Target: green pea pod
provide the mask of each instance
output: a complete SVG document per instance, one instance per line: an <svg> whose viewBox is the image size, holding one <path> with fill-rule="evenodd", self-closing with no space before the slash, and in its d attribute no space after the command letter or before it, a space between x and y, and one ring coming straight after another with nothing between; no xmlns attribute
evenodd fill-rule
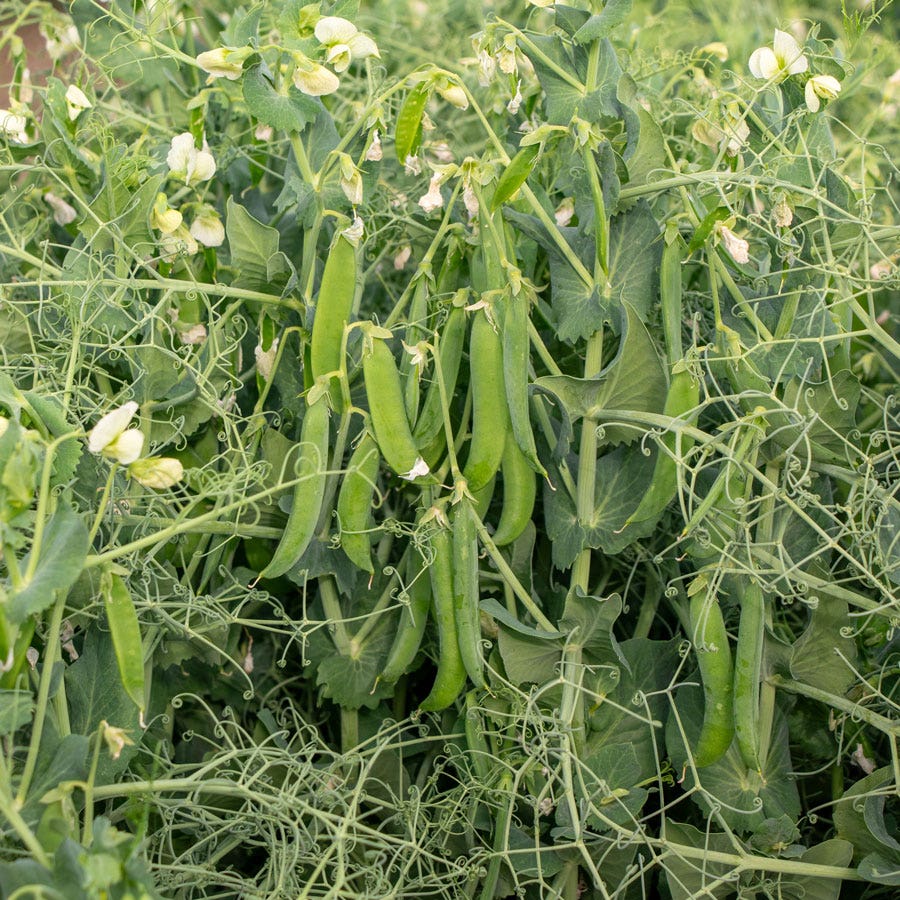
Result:
<svg viewBox="0 0 900 900"><path fill-rule="evenodd" d="M465 342L466 328L466 315L463 307L453 307L440 333L439 348L441 370L448 399L452 398L456 385ZM420 450L424 450L434 439L443 433L443 410L438 380L435 374L428 389L413 431L413 435Z"/></svg>
<svg viewBox="0 0 900 900"><path fill-rule="evenodd" d="M474 501L474 510L477 517L482 520L485 518L492 500L497 479L493 478L480 490L472 493Z"/></svg>
<svg viewBox="0 0 900 900"><path fill-rule="evenodd" d="M454 605L453 572L453 549L451 535L447 529L441 528L430 538L434 555L429 571L431 579L433 611L438 630L439 646L438 668L434 683L429 694L420 705L420 710L435 711L449 707L460 694L466 682L466 670L462 660L457 633Z"/></svg>
<svg viewBox="0 0 900 900"><path fill-rule="evenodd" d="M356 566L370 574L374 573L371 555L371 542L369 531L373 501L380 458L378 446L374 439L366 432L351 457L346 474L342 480L338 497L337 508L341 532L341 547L346 555Z"/></svg>
<svg viewBox="0 0 900 900"><path fill-rule="evenodd" d="M330 249L322 277L312 329L310 357L313 380L341 368L342 362L341 353L344 329L351 317L357 280L356 247L339 232ZM339 402L340 392L333 386L331 396Z"/></svg>
<svg viewBox="0 0 900 900"><path fill-rule="evenodd" d="M409 323L406 329L405 344L410 347L414 347L426 337L425 323L427 319L428 279L423 276L417 279L409 314ZM416 421L420 398L420 380L421 370L414 362L411 353L403 352L401 360L401 377L404 387L404 397L408 419L412 422Z"/></svg>
<svg viewBox="0 0 900 900"><path fill-rule="evenodd" d="M504 379L511 429L519 448L533 469L540 475L546 475L546 471L538 457L530 417L528 385L529 381L528 363L530 356L530 342L528 330L529 315L527 294L523 291L518 296L506 295L501 303L502 313L502 330Z"/></svg>
<svg viewBox="0 0 900 900"><path fill-rule="evenodd" d="M504 381L502 342L483 309L478 309L475 314L470 340L470 382L473 400L472 415L472 434L464 474L468 482L470 491L477 491L484 487L497 472L501 463L509 420Z"/></svg>
<svg viewBox="0 0 900 900"><path fill-rule="evenodd" d="M659 449L651 481L637 508L627 521L625 525L657 518L674 498L677 490L677 463L673 455L676 449L676 433L669 431L662 438L663 447ZM675 367L665 403L664 414L669 417L683 419L686 414L697 408L699 401L699 380L695 379L686 364L679 362ZM682 456L693 446L694 439L683 434L680 442ZM687 417L686 421L694 421L696 415Z"/></svg>
<svg viewBox="0 0 900 900"><path fill-rule="evenodd" d="M395 133L395 152L400 163L404 164L408 156L413 155L417 151L421 138L422 130L421 126L426 104L431 93L431 82L425 81L414 87L407 95L400 109L397 119Z"/></svg>
<svg viewBox="0 0 900 900"><path fill-rule="evenodd" d="M300 559L312 540L322 509L326 489L329 448L329 412L326 395L322 394L306 411L302 425L298 472L303 478L294 488L292 508L281 539L270 561L260 574L260 578L275 578L285 573Z"/></svg>
<svg viewBox="0 0 900 900"><path fill-rule="evenodd" d="M501 514L493 538L495 545L502 546L512 543L522 534L532 517L536 498L537 486L537 476L512 435L508 433L501 468L503 480L503 504Z"/></svg>
<svg viewBox="0 0 900 900"><path fill-rule="evenodd" d="M464 498L456 505L452 519L453 543L453 585L454 609L460 652L466 672L476 687L484 687L484 661L481 642L479 573L478 568L478 542L475 518L470 499Z"/></svg>
<svg viewBox="0 0 900 900"><path fill-rule="evenodd" d="M139 622L132 598L124 581L119 575L107 572L101 577L101 588L107 620L114 648L121 682L127 694L140 710L145 710L145 696L143 647Z"/></svg>
<svg viewBox="0 0 900 900"><path fill-rule="evenodd" d="M733 683L732 657L723 617L714 592L700 589L691 599L690 608L691 625L704 694L704 717L701 732L692 754L696 767L703 767L713 764L725 754L731 745L734 736Z"/></svg>
<svg viewBox="0 0 900 900"><path fill-rule="evenodd" d="M765 630L765 600L761 587L754 582L748 582L740 597L741 612L734 668L734 727L741 756L748 769L755 772L760 772L759 745L760 738L759 719L760 688Z"/></svg>
<svg viewBox="0 0 900 900"><path fill-rule="evenodd" d="M396 634L380 677L386 683L395 683L407 670L414 660L420 648L432 600L432 589L429 573L424 570L417 571L411 560L415 557L410 553L406 571L408 600L401 612Z"/></svg>
<svg viewBox="0 0 900 900"><path fill-rule="evenodd" d="M664 245L660 266L660 292L663 329L669 364L674 367L683 357L682 340L682 302L681 243L677 237Z"/></svg>
<svg viewBox="0 0 900 900"><path fill-rule="evenodd" d="M400 476L407 479L428 474L427 467L421 457L411 431L405 405L399 372L391 350L383 338L367 335L362 360L365 385L372 423L379 448L388 465Z"/></svg>
<svg viewBox="0 0 900 900"><path fill-rule="evenodd" d="M492 212L497 210L502 204L513 197L519 190L533 170L540 150L540 143L535 143L520 149L503 172L496 186L490 205Z"/></svg>

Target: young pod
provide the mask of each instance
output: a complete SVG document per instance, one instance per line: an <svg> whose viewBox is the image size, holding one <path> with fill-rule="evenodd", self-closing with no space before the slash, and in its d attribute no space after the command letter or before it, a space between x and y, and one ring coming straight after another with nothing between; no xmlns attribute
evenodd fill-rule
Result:
<svg viewBox="0 0 900 900"><path fill-rule="evenodd" d="M537 493L537 475L510 432L507 436L501 468L503 484L503 504L500 518L493 536L494 543L498 546L510 544L520 536L532 518Z"/></svg>
<svg viewBox="0 0 900 900"><path fill-rule="evenodd" d="M356 566L370 574L374 572L371 556L371 542L369 534L372 507L380 458L377 442L366 432L352 455L346 472L340 486L337 507L341 533L341 546L345 554Z"/></svg>
<svg viewBox="0 0 900 900"><path fill-rule="evenodd" d="M401 611L396 634L380 677L385 683L395 683L406 672L418 653L423 637L430 607L432 602L432 587L428 570L417 568L413 561L416 557L410 552L405 570L407 581L407 603Z"/></svg>
<svg viewBox="0 0 900 900"><path fill-rule="evenodd" d="M760 744L759 715L760 690L765 632L765 598L760 586L752 581L747 583L740 597L741 609L739 629L734 664L734 729L742 759L749 770L759 773L761 766L759 755Z"/></svg>
<svg viewBox="0 0 900 900"><path fill-rule="evenodd" d="M464 497L455 507L452 518L453 544L453 585L454 611L460 652L466 672L476 687L484 686L484 661L481 641L479 572L478 567L478 540L473 508L469 499Z"/></svg>

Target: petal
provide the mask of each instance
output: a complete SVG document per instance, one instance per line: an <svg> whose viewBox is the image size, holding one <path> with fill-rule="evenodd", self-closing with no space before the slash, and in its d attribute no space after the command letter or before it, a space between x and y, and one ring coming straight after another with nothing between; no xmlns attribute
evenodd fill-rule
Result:
<svg viewBox="0 0 900 900"><path fill-rule="evenodd" d="M148 459L138 460L129 466L129 475L146 487L157 489L165 489L171 487L182 479L184 472L183 465L178 459L165 457L153 457Z"/></svg>
<svg viewBox="0 0 900 900"><path fill-rule="evenodd" d="M90 452L98 453L116 440L127 427L134 415L138 409L138 404L133 401L128 401L120 407L104 415L95 425L88 436L88 448Z"/></svg>
<svg viewBox="0 0 900 900"><path fill-rule="evenodd" d="M330 45L326 58L326 62L333 66L335 72L339 74L347 70L352 60L351 48L346 44L339 43Z"/></svg>
<svg viewBox="0 0 900 900"><path fill-rule="evenodd" d="M830 99L835 99L841 90L841 84L836 77L828 75L818 75L810 80L816 83L814 89L818 95Z"/></svg>
<svg viewBox="0 0 900 900"><path fill-rule="evenodd" d="M787 72L790 74L799 74L808 70L809 66L808 59L802 55L792 61L787 67Z"/></svg>
<svg viewBox="0 0 900 900"><path fill-rule="evenodd" d="M171 139L171 148L167 156L167 164L172 172L185 173L191 158L196 151L193 136L190 132L186 132Z"/></svg>
<svg viewBox="0 0 900 900"><path fill-rule="evenodd" d="M774 76L779 72L779 64L774 52L768 47L761 47L754 51L749 60L748 65L751 72L755 77L768 80Z"/></svg>
<svg viewBox="0 0 900 900"><path fill-rule="evenodd" d="M190 228L190 234L201 244L207 247L218 247L224 242L225 236L224 226L218 216L210 215L204 215L195 219Z"/></svg>
<svg viewBox="0 0 900 900"><path fill-rule="evenodd" d="M327 16L320 19L316 24L314 31L316 37L322 44L347 43L359 32L355 25L344 18L333 16Z"/></svg>
<svg viewBox="0 0 900 900"><path fill-rule="evenodd" d="M820 107L820 101L818 96L815 91L813 81L812 79L806 83L804 92L806 104L810 111L817 112Z"/></svg>
<svg viewBox="0 0 900 900"><path fill-rule="evenodd" d="M297 67L294 72L293 80L296 87L303 92L311 96L321 96L335 92L340 87L340 81L337 76L323 66L316 64L311 64L309 68Z"/></svg>
<svg viewBox="0 0 900 900"><path fill-rule="evenodd" d="M779 67L786 70L789 74L797 74L804 71L808 68L808 62L803 55L802 50L797 41L790 33L776 29L773 43L775 56L779 62Z"/></svg>
<svg viewBox="0 0 900 900"><path fill-rule="evenodd" d="M216 171L216 165L215 160L211 153L202 149L196 153L192 172L189 179L192 184L211 179Z"/></svg>
<svg viewBox="0 0 900 900"><path fill-rule="evenodd" d="M116 440L105 448L104 454L110 456L123 465L128 465L139 458L143 449L144 435L138 428L132 428L120 434Z"/></svg>
<svg viewBox="0 0 900 900"><path fill-rule="evenodd" d="M349 46L353 59L363 59L372 56L380 59L380 55L376 44L373 39L366 35L361 33L357 33L347 41L347 45Z"/></svg>

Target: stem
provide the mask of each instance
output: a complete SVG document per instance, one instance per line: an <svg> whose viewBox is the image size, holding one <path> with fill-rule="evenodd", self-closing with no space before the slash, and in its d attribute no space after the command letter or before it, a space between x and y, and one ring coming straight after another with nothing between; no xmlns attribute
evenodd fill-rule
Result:
<svg viewBox="0 0 900 900"><path fill-rule="evenodd" d="M85 847L90 847L92 840L93 817L94 807L94 788L100 752L103 741L103 729L107 723L101 722L96 733L95 743L91 766L87 781L84 786L84 820L82 834L82 842Z"/></svg>
<svg viewBox="0 0 900 900"><path fill-rule="evenodd" d="M348 635L344 621L338 593L333 580L329 575L319 579L319 591L326 617L332 624L334 629L333 638L336 648L341 656L350 657L352 654L351 641Z"/></svg>
<svg viewBox="0 0 900 900"><path fill-rule="evenodd" d="M88 546L92 546L95 537L101 526L118 466L118 464L114 462L111 467L100 499L95 518L89 533ZM140 517L138 521L144 521Z"/></svg>

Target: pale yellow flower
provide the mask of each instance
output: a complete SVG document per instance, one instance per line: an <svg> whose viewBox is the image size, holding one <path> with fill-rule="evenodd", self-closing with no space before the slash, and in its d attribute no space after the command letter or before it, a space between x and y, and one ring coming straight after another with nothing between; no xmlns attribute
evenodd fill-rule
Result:
<svg viewBox="0 0 900 900"><path fill-rule="evenodd" d="M142 485L153 489L162 490L172 487L182 479L184 474L183 464L177 459L165 457L149 457L144 459L139 459L129 465L128 474Z"/></svg>
<svg viewBox="0 0 900 900"><path fill-rule="evenodd" d="M340 73L347 70L352 61L373 56L377 58L380 56L377 46L371 38L359 32L355 25L346 19L335 16L324 16L316 23L314 31L316 37L327 49L326 61L333 67L335 72Z"/></svg>
<svg viewBox="0 0 900 900"><path fill-rule="evenodd" d="M128 401L120 407L104 415L95 425L88 435L88 448L90 452L103 455L124 465L128 465L138 459L143 449L144 436L139 428L127 428L138 409L138 404L133 401Z"/></svg>
<svg viewBox="0 0 900 900"><path fill-rule="evenodd" d="M755 77L766 80L776 79L781 80L789 75L798 74L807 71L809 64L795 38L788 33L776 29L772 47L761 47L754 51L749 60L748 66L751 72Z"/></svg>
<svg viewBox="0 0 900 900"><path fill-rule="evenodd" d="M205 145L203 149L197 149L193 135L189 132L185 132L171 139L171 147L167 156L167 163L172 174L180 178L190 185L211 179L216 171L216 164L214 158Z"/></svg>
<svg viewBox="0 0 900 900"><path fill-rule="evenodd" d="M199 243L207 247L219 247L225 240L225 229L217 211L209 205L203 205L191 224L190 233Z"/></svg>
<svg viewBox="0 0 900 900"><path fill-rule="evenodd" d="M210 75L210 80L223 77L229 80L236 80L240 78L243 72L243 62L254 52L252 47L233 48L229 47L220 47L199 54L196 58L197 64Z"/></svg>
<svg viewBox="0 0 900 900"><path fill-rule="evenodd" d="M806 104L810 111L817 112L820 107L820 98L833 101L841 91L841 84L835 77L828 75L815 75L808 80L805 86L805 98Z"/></svg>

